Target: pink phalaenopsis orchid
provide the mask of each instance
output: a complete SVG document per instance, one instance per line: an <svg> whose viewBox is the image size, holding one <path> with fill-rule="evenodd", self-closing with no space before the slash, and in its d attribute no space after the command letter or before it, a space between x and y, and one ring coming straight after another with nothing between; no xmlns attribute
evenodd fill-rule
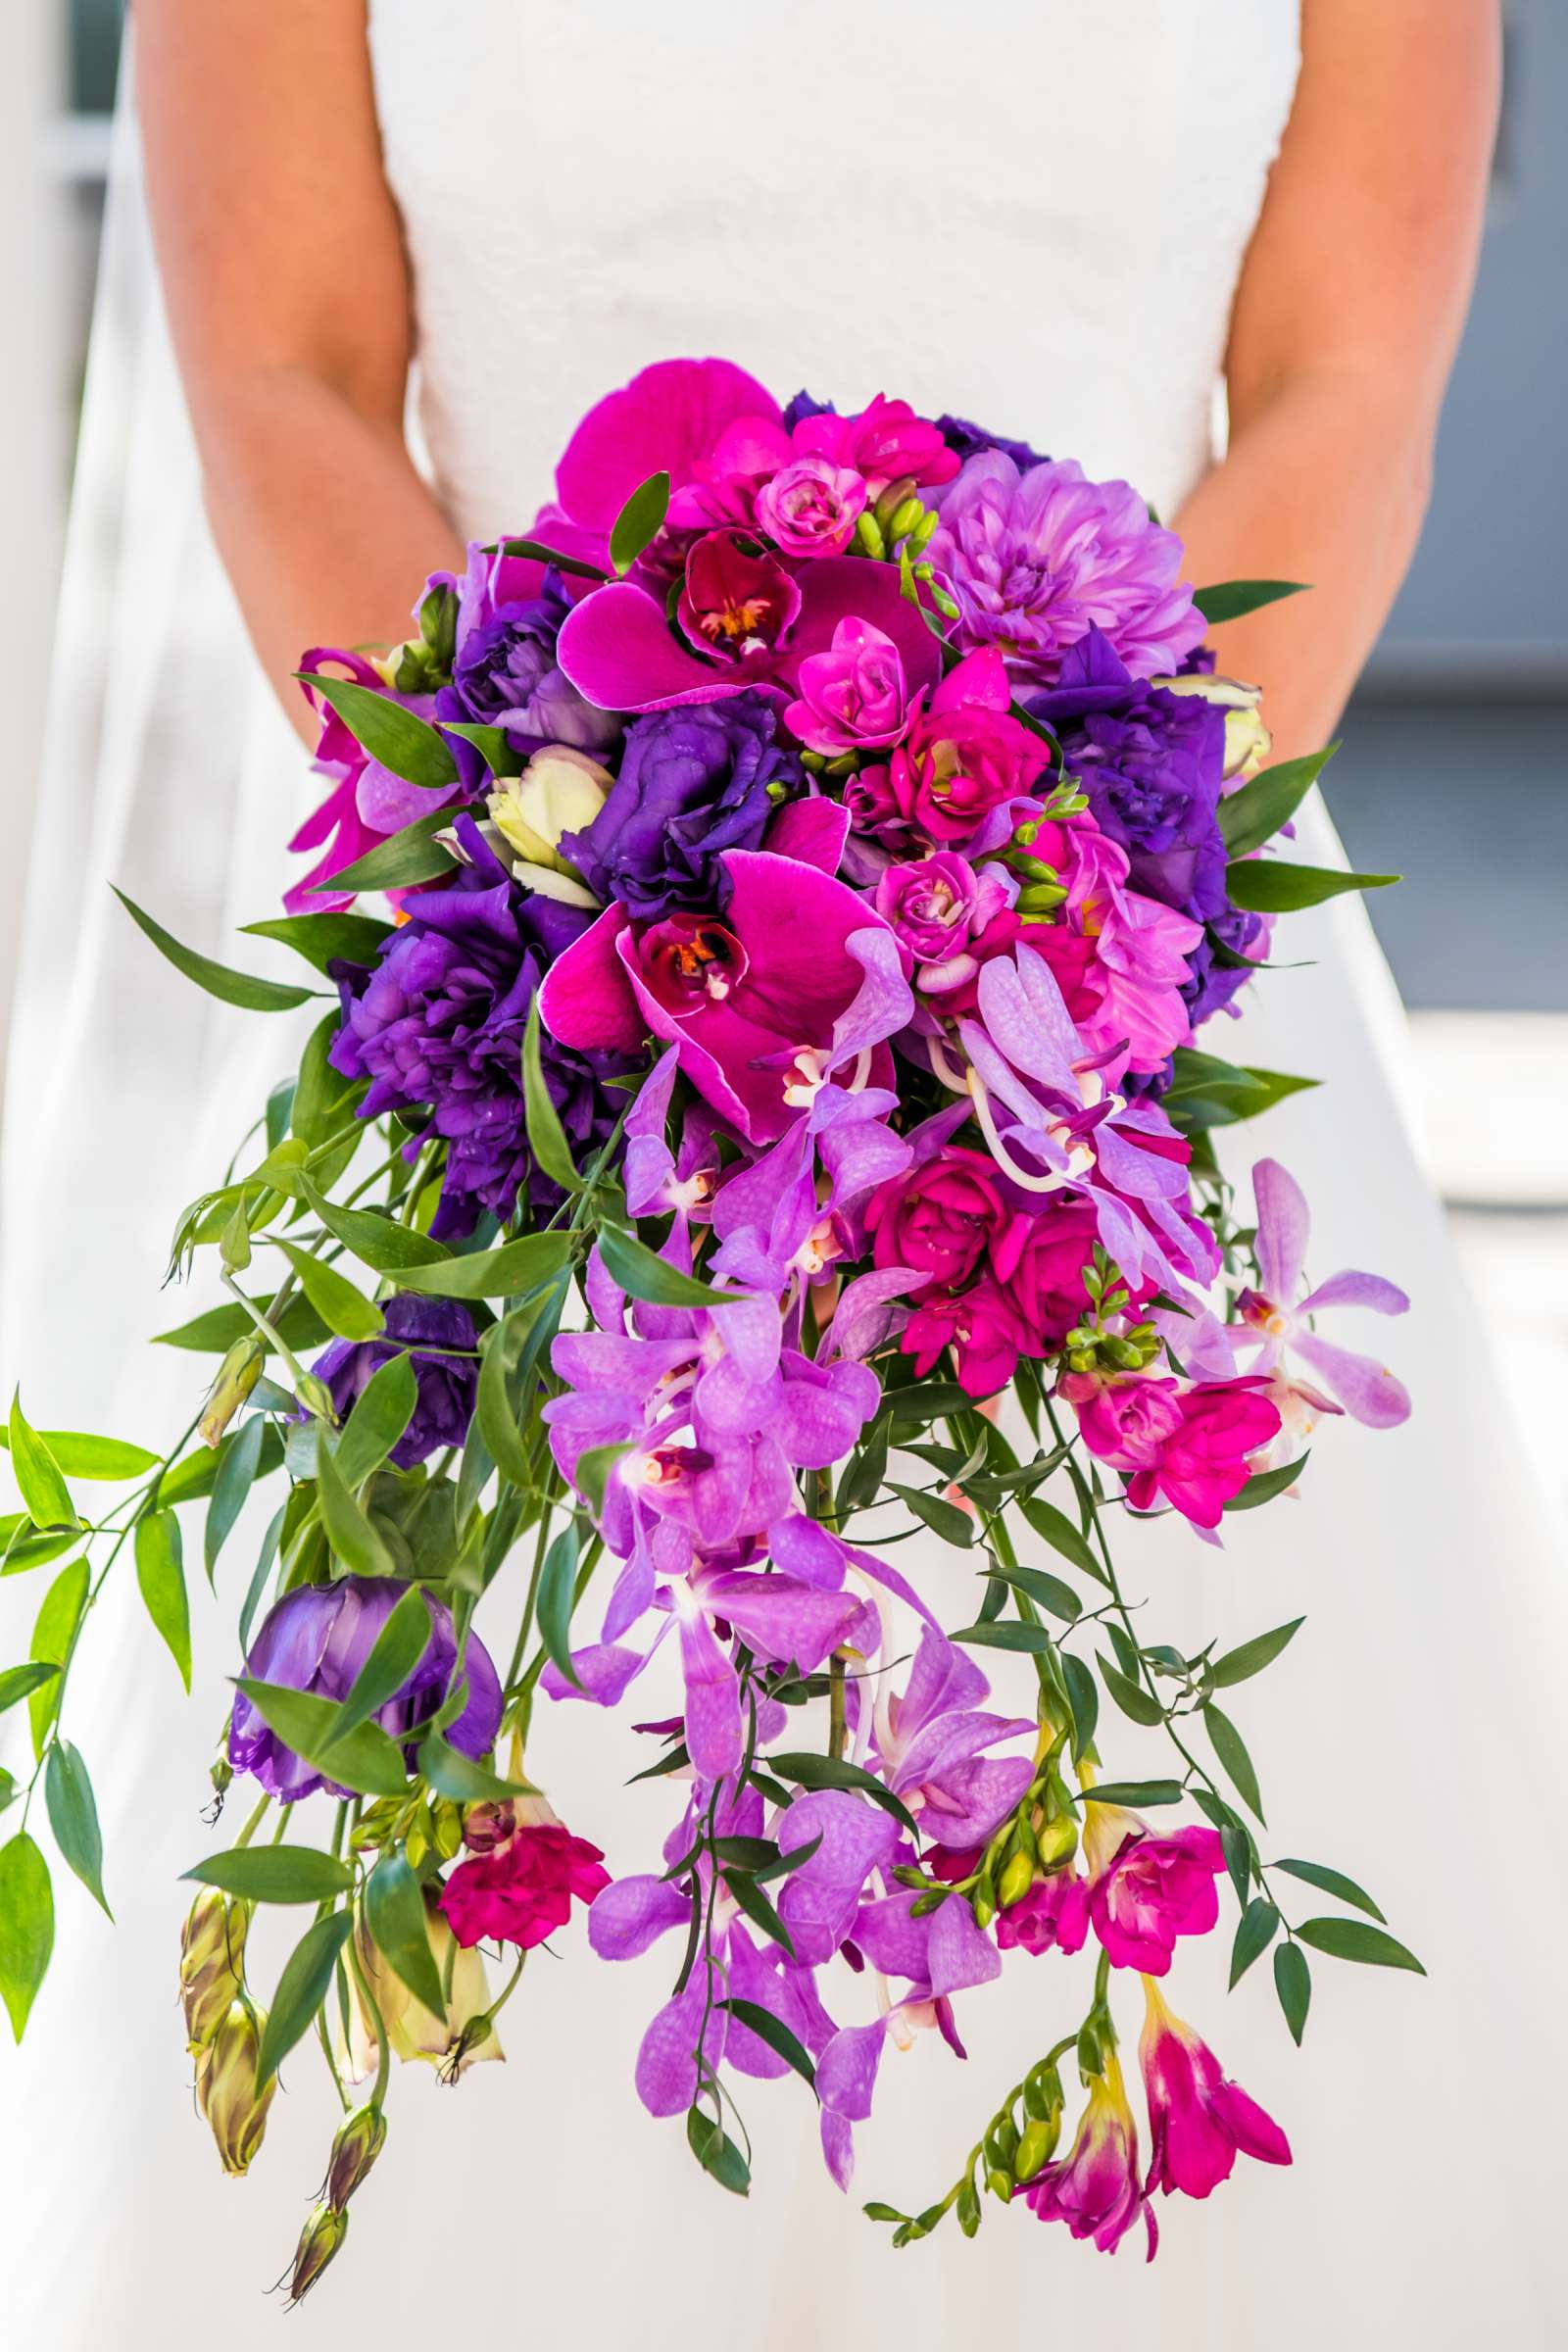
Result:
<svg viewBox="0 0 1568 2352"><path fill-rule="evenodd" d="M1256 1347L1254 1369L1272 1375L1276 1387L1305 1396L1321 1411L1323 1400L1290 1383L1284 1367L1292 1352L1307 1365L1348 1414L1371 1428L1391 1428L1403 1422L1412 1410L1407 1390L1378 1359L1343 1348L1318 1337L1314 1320L1324 1309L1355 1305L1383 1315L1403 1314L1410 1304L1406 1294L1382 1277L1353 1270L1342 1271L1301 1295L1310 1226L1306 1201L1297 1182L1278 1162L1266 1158L1253 1165L1253 1187L1257 1210L1256 1254L1260 1288L1242 1292L1239 1303L1244 1328L1235 1334L1237 1348Z"/></svg>

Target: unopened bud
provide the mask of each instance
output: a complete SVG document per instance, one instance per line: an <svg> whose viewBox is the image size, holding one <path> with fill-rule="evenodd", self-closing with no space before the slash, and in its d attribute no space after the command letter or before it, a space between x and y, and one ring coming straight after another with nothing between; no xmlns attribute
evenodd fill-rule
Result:
<svg viewBox="0 0 1568 2352"><path fill-rule="evenodd" d="M387 2128L384 2113L374 2104L365 2104L346 2118L333 2140L323 2195L327 2205L340 2212L372 2167L384 2143Z"/></svg>
<svg viewBox="0 0 1568 2352"><path fill-rule="evenodd" d="M268 2111L276 2088L275 2075L258 2096L257 2072L265 2014L235 1999L210 2041L197 2057L196 2089L200 2111L211 2128L225 2173L243 2176L263 2140Z"/></svg>
<svg viewBox="0 0 1568 2352"><path fill-rule="evenodd" d="M323 2203L314 2209L304 2226L294 2259L289 2284L290 2301L297 2304L310 2291L339 2250L348 2229L348 2214Z"/></svg>
<svg viewBox="0 0 1568 2352"><path fill-rule="evenodd" d="M1054 2142L1051 2124L1037 2119L1030 2121L1019 2140L1012 2164L1013 2177L1020 2183L1028 2181L1039 2172L1051 2153Z"/></svg>
<svg viewBox="0 0 1568 2352"><path fill-rule="evenodd" d="M886 549L882 532L873 514L866 510L858 516L856 526L856 536L863 552L874 559L881 559L886 555Z"/></svg>
<svg viewBox="0 0 1568 2352"><path fill-rule="evenodd" d="M296 1392L299 1402L315 1417L331 1427L335 1425L336 1413L331 1392L316 1374L308 1371L300 1374L296 1384Z"/></svg>
<svg viewBox="0 0 1568 2352"><path fill-rule="evenodd" d="M1003 1872L998 1890L1001 1906L1004 1909L1021 1900L1031 1887L1034 1878L1034 1865L1028 1854L1020 1852L1013 1855Z"/></svg>
<svg viewBox="0 0 1568 2352"><path fill-rule="evenodd" d="M261 1377L266 1347L258 1334L251 1333L236 1341L224 1356L208 1394L198 1425L199 1433L209 1446L216 1448L233 1418Z"/></svg>
<svg viewBox="0 0 1568 2352"><path fill-rule="evenodd" d="M244 1949L248 1923L248 1910L216 1888L204 1888L192 1905L182 1929L179 1971L180 1994L190 2051L195 2056L211 2042L242 1990Z"/></svg>
<svg viewBox="0 0 1568 2352"><path fill-rule="evenodd" d="M924 517L925 510L917 498L911 496L903 500L894 510L887 523L888 536L895 542L906 539L915 532Z"/></svg>
<svg viewBox="0 0 1568 2352"><path fill-rule="evenodd" d="M1036 1842L1041 1868L1049 1873L1066 1863L1075 1852L1078 1840L1078 1830L1075 1822L1069 1815L1059 1814L1043 1824L1036 1834Z"/></svg>

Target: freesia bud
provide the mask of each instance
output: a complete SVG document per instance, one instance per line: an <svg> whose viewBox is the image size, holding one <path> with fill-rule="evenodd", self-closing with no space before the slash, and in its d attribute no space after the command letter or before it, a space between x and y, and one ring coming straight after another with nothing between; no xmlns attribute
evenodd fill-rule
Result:
<svg viewBox="0 0 1568 2352"><path fill-rule="evenodd" d="M372 2167L384 2143L387 2128L384 2113L374 2104L365 2104L346 2118L333 2140L323 2194L327 2205L340 2212Z"/></svg>
<svg viewBox="0 0 1568 2352"><path fill-rule="evenodd" d="M289 2284L290 2301L297 2304L310 2291L340 2248L348 2229L348 2214L323 2202L314 2209L304 2226L294 2259Z"/></svg>
<svg viewBox="0 0 1568 2352"><path fill-rule="evenodd" d="M1020 1852L1013 1855L1003 1871L998 1889L1000 1904L1004 1909L1020 1900L1033 1884L1034 1868L1031 1857L1027 1853Z"/></svg>
<svg viewBox="0 0 1568 2352"><path fill-rule="evenodd" d="M1045 1823L1037 1833L1037 1848L1041 1867L1048 1873L1068 1861L1076 1850L1078 1836L1076 1824L1071 1817L1060 1814Z"/></svg>
<svg viewBox="0 0 1568 2352"><path fill-rule="evenodd" d="M491 817L508 845L522 858L543 868L573 874L575 870L559 850L563 835L585 830L600 812L613 780L606 769L584 754L566 746L551 745L532 756L520 777L501 780L487 802Z"/></svg>
<svg viewBox="0 0 1568 2352"><path fill-rule="evenodd" d="M264 1342L253 1332L236 1341L224 1356L207 1396L198 1425L200 1435L209 1446L216 1449L232 1419L250 1394L261 1375L265 1352Z"/></svg>
<svg viewBox="0 0 1568 2352"><path fill-rule="evenodd" d="M213 2039L242 1989L243 1959L248 1923L248 1909L216 1888L204 1888L192 1905L182 1929L179 1966L180 1992L190 2052L197 2056Z"/></svg>
<svg viewBox="0 0 1568 2352"><path fill-rule="evenodd" d="M264 2137L267 2114L277 2086L275 2076L258 2096L257 2068L266 2014L235 1998L209 2044L197 2055L196 2091L201 2113L210 2126L225 2172L238 2177L246 2172Z"/></svg>

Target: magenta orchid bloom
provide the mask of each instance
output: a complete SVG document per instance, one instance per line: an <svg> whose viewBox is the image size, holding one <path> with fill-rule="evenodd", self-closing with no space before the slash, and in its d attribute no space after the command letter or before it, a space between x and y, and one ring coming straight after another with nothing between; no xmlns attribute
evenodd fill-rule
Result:
<svg viewBox="0 0 1568 2352"><path fill-rule="evenodd" d="M1218 1921L1217 1879L1226 1869L1221 1841L1215 1829L1194 1825L1169 1833L1155 1833L1137 1815L1119 1807L1090 1802L1085 1806L1084 1851L1090 1867L1090 1911L1096 1934L1114 1967L1132 1967L1153 1976L1166 1975L1178 1937L1210 1933Z"/></svg>
<svg viewBox="0 0 1568 2352"><path fill-rule="evenodd" d="M674 359L650 366L591 409L576 428L556 471L561 514L586 532L598 535L608 552L609 535L625 502L644 481L664 470L677 490L696 479L728 429L744 417L778 430L780 410L768 390L738 367L721 359Z"/></svg>
<svg viewBox="0 0 1568 2352"><path fill-rule="evenodd" d="M1152 2151L1147 2189L1204 2198L1232 2173L1238 2152L1274 2165L1288 2165L1293 2161L1286 2133L1249 2094L1226 2077L1214 2053L1192 2029L1167 2008L1152 1978L1145 1976L1146 2019L1140 2041L1140 2057L1151 2122Z"/></svg>
<svg viewBox="0 0 1568 2352"><path fill-rule="evenodd" d="M1368 1427L1383 1429L1402 1424L1412 1410L1408 1392L1384 1363L1325 1342L1314 1331L1314 1317L1327 1307L1359 1306L1384 1315L1403 1314L1410 1304L1406 1294L1382 1277L1351 1270L1341 1272L1300 1296L1309 1229L1308 1207L1298 1184L1278 1162L1267 1158L1253 1165L1253 1185L1257 1210L1256 1255L1261 1289L1243 1293L1239 1301L1244 1329L1235 1334L1237 1348L1256 1346L1255 1369L1273 1375L1277 1386L1322 1409L1324 1400L1285 1379L1286 1356L1293 1352L1310 1367L1346 1412Z"/></svg>
<svg viewBox="0 0 1568 2352"><path fill-rule="evenodd" d="M1115 2054L1109 2053L1102 2072L1090 2083L1088 2103L1069 2155L1047 2166L1019 2192L1038 2219L1064 2221L1075 2239L1090 2239L1099 2250L1112 2253L1142 2215L1147 2232L1149 2261L1154 2259L1158 2233L1154 2213L1139 2180L1137 2132Z"/></svg>
<svg viewBox="0 0 1568 2352"><path fill-rule="evenodd" d="M893 1071L885 1041L906 1023L913 1006L890 930L854 891L811 865L768 852L730 852L721 857L732 890L724 917L675 915L649 925L631 922L619 904L610 908L553 965L539 994L543 1024L561 1042L654 1036L677 1045L680 1065L705 1100L753 1144L773 1142L809 1104L836 1068L851 1064L855 1083L887 1086Z"/></svg>

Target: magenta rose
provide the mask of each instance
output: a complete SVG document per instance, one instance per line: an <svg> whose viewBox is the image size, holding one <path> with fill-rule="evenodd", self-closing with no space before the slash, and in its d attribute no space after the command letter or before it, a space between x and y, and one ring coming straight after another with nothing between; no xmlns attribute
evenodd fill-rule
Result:
<svg viewBox="0 0 1568 2352"><path fill-rule="evenodd" d="M926 1378L945 1349L952 1351L956 1380L968 1395L979 1399L996 1394L1011 1380L1029 1337L1005 1292L990 1277L983 1277L963 1293L940 1293L914 1308L901 1340L903 1351L912 1356L917 1377Z"/></svg>
<svg viewBox="0 0 1568 2352"><path fill-rule="evenodd" d="M923 995L943 997L942 1010L952 1010L951 992L972 983L981 967L976 946L997 931L1015 937L1020 926L1015 918L998 924L998 917L1011 917L1005 886L993 874L981 875L957 853L942 850L919 861L888 867L879 881L874 900L876 909L890 925L909 965L920 967L915 984Z"/></svg>
<svg viewBox="0 0 1568 2352"><path fill-rule="evenodd" d="M914 1297L918 1303L964 1283L974 1272L991 1238L1005 1229L1009 1213L1001 1192L995 1165L987 1155L961 1147L948 1147L934 1157L878 1187L866 1206L866 1225L873 1242L874 1262L880 1267L908 1267L926 1278Z"/></svg>
<svg viewBox="0 0 1568 2352"><path fill-rule="evenodd" d="M867 504L866 484L858 472L820 457L804 457L786 464L757 493L754 510L755 523L788 555L802 558L843 555L853 539L858 518Z"/></svg>
<svg viewBox="0 0 1568 2352"><path fill-rule="evenodd" d="M1049 1204L1037 1213L1015 1213L1005 1232L991 1241L991 1262L996 1275L1004 1283L1031 1337L1030 1353L1043 1356L1054 1352L1087 1312L1088 1301L1082 1278L1098 1238L1097 1212L1085 1202Z"/></svg>
<svg viewBox="0 0 1568 2352"><path fill-rule="evenodd" d="M466 1948L484 1939L508 1940L526 1951L567 1924L572 1896L589 1906L611 1882L602 1851L558 1824L520 1827L506 1843L475 1854L451 1871L439 1902L458 1942Z"/></svg>
<svg viewBox="0 0 1568 2352"><path fill-rule="evenodd" d="M881 630L853 614L838 622L830 648L801 661L797 680L798 699L785 709L785 726L808 749L832 756L854 749L887 748L905 731L908 716L908 690L898 646Z"/></svg>
<svg viewBox="0 0 1568 2352"><path fill-rule="evenodd" d="M879 776L858 778L859 792L846 795L856 825L888 842L921 836L940 848L969 842L992 812L1026 795L1050 763L1050 747L1009 714L1010 695L1001 655L990 649L961 660L930 696Z"/></svg>
<svg viewBox="0 0 1568 2352"><path fill-rule="evenodd" d="M1271 1441L1281 1428L1279 1411L1263 1392L1267 1382L1258 1374L1183 1388L1175 1380L1139 1377L1102 1383L1071 1374L1062 1384L1090 1450L1125 1475L1127 1499L1135 1509L1150 1510L1162 1497L1200 1527L1217 1527L1224 1503L1244 1488L1250 1473L1246 1457Z"/></svg>

